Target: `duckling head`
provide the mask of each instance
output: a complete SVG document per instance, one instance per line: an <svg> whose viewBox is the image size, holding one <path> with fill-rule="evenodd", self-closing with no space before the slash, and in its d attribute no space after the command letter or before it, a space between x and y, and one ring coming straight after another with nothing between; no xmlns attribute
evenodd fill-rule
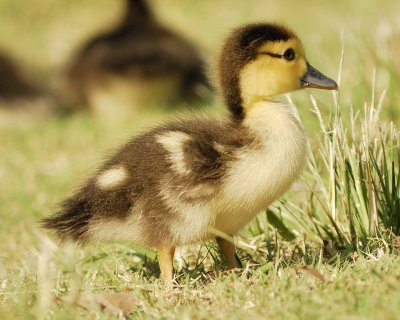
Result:
<svg viewBox="0 0 400 320"><path fill-rule="evenodd" d="M323 89L334 90L338 88L335 81L327 77L310 65L306 59L304 47L295 33L286 27L278 24L261 23L246 25L233 31L224 44L218 62L219 82L227 105L236 119L243 119L246 109L259 100L271 100L274 96L308 87Z"/></svg>
<svg viewBox="0 0 400 320"><path fill-rule="evenodd" d="M122 19L121 23L123 27L134 27L138 25L142 25L148 22L153 20L153 15L148 5L145 0L125 0L125 5Z"/></svg>

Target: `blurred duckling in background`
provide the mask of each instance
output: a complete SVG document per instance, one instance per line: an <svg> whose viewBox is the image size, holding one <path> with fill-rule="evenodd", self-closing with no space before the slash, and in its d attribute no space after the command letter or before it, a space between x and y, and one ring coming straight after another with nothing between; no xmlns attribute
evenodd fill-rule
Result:
<svg viewBox="0 0 400 320"><path fill-rule="evenodd" d="M96 36L85 44L73 58L65 77L63 86L67 99L67 104L81 108L87 107L96 113L108 117L117 116L119 112L124 116L138 109L151 105L170 105L184 101L193 103L211 97L211 87L204 72L205 63L199 55L195 47L181 37L158 23L144 0L125 0L125 6L124 15L118 24L111 30Z"/></svg>
<svg viewBox="0 0 400 320"><path fill-rule="evenodd" d="M56 111L55 102L52 95L46 90L31 79L23 72L18 64L11 56L3 51L0 51L0 124L7 124L12 119L25 121L24 120L41 117L52 114Z"/></svg>
<svg viewBox="0 0 400 320"><path fill-rule="evenodd" d="M275 96L306 87L326 89L337 89L337 84L312 67L307 61L302 43L292 31L282 25L262 23L243 26L232 32L225 42L218 61L219 80L223 96L230 115L217 118L195 117L168 122L136 136L106 161L96 173L73 195L62 203L62 209L55 215L43 220L44 227L54 230L62 240L72 239L80 242L104 240L130 241L157 249L162 280L169 281L173 280L173 255L176 247L215 238L230 268L241 267L234 244L217 235L234 235L289 188L298 175L305 161L306 147L306 138L303 127L293 106L273 101Z"/></svg>

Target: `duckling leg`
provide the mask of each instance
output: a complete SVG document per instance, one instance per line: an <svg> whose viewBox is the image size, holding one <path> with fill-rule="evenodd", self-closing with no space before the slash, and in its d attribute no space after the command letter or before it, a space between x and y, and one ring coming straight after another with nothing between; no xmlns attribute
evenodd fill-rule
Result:
<svg viewBox="0 0 400 320"><path fill-rule="evenodd" d="M173 261L175 249L175 247L164 247L162 248L158 248L158 258L161 274L161 278L164 283L172 283L173 277Z"/></svg>
<svg viewBox="0 0 400 320"><path fill-rule="evenodd" d="M219 247L227 262L228 266L229 269L242 268L243 268L242 264L236 253L235 246L233 243L222 238L217 237L216 240Z"/></svg>

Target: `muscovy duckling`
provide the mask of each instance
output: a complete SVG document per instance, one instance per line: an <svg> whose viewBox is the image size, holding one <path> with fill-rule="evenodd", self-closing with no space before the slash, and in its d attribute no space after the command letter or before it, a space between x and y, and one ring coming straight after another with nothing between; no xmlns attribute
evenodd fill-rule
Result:
<svg viewBox="0 0 400 320"><path fill-rule="evenodd" d="M215 237L215 229L231 236L235 234L255 216L285 192L299 173L305 161L306 139L302 125L293 106L272 101L274 96L306 87L336 90L338 85L308 64L302 44L293 32L281 25L263 23L247 25L237 29L227 38L219 58L219 79L223 95L231 117L215 119L202 118L182 119L166 123L135 137L110 158L80 190L62 204L62 210L54 216L44 220L45 227L56 231L57 235L63 239L71 238L78 241L101 240L125 240L157 248L162 280L172 280L174 251L177 246L215 238L230 268L241 267L233 244L221 238Z"/></svg>
<svg viewBox="0 0 400 320"><path fill-rule="evenodd" d="M205 64L193 45L178 35L158 23L144 0L126 0L124 14L118 24L110 31L97 35L86 43L73 58L66 74L63 85L68 104L79 107L89 107L95 112L109 116L118 113L125 115L143 106L159 104L165 105L172 104L182 101L195 101L210 97L210 84L204 72Z"/></svg>

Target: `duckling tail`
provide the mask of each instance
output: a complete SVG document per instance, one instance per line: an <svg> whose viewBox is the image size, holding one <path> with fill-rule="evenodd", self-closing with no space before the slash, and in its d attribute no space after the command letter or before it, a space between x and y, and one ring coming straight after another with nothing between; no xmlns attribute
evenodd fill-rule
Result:
<svg viewBox="0 0 400 320"><path fill-rule="evenodd" d="M40 222L41 227L53 231L61 241L72 240L79 242L86 242L87 238L87 233L89 225L89 222L92 216L84 199L78 199L75 197L68 199L61 204L62 209L53 216L42 219Z"/></svg>

